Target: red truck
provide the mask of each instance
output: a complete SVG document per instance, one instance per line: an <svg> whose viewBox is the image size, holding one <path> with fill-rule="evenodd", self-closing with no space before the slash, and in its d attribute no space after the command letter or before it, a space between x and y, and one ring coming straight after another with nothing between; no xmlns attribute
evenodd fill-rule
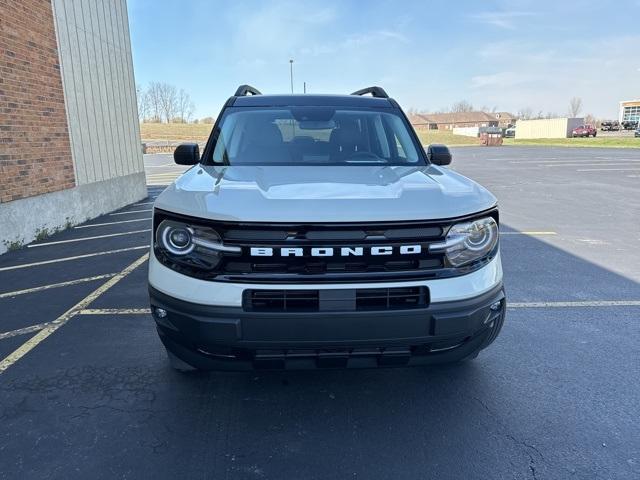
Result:
<svg viewBox="0 0 640 480"><path fill-rule="evenodd" d="M589 124L585 124L577 127L572 130L572 135L575 139L575 137L587 137L591 136L596 137L597 131L594 126Z"/></svg>

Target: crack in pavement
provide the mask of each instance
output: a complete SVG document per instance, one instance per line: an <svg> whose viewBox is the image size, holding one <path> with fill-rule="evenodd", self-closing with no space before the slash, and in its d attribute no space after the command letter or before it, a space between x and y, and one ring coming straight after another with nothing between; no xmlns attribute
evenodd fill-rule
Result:
<svg viewBox="0 0 640 480"><path fill-rule="evenodd" d="M472 398L483 407L484 410L488 413L490 418L499 426L502 431L501 434L513 442L522 451L529 457L529 463L528 467L533 479L537 480L536 460L535 455L531 453L531 449L539 457L539 461L546 462L544 456L537 447L526 442L518 439L508 431L506 427L491 410L480 398L473 396Z"/></svg>

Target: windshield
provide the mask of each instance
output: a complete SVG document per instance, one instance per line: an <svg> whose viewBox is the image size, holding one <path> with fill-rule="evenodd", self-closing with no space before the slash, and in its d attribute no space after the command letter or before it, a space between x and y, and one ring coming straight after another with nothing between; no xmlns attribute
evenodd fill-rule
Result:
<svg viewBox="0 0 640 480"><path fill-rule="evenodd" d="M253 108L241 107L227 109L213 134L214 138L213 150L202 162L206 164L248 165L416 165L425 163L409 131L404 118L392 109L369 109L326 107L294 107Z"/></svg>

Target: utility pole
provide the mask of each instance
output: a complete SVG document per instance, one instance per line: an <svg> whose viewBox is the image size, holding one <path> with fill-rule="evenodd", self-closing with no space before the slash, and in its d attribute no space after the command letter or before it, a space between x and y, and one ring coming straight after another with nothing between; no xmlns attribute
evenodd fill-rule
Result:
<svg viewBox="0 0 640 480"><path fill-rule="evenodd" d="M294 60L292 59L289 60L290 66L290 77L291 87L291 91L292 95L294 93L293 80L293 64Z"/></svg>

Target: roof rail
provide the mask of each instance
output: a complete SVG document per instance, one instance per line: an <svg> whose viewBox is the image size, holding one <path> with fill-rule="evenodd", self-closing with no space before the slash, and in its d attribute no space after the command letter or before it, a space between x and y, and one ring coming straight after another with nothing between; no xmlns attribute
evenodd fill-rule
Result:
<svg viewBox="0 0 640 480"><path fill-rule="evenodd" d="M250 94L253 95L261 95L261 92L255 88L249 85L242 85L240 86L239 86L234 95L235 96L246 96Z"/></svg>
<svg viewBox="0 0 640 480"><path fill-rule="evenodd" d="M352 93L351 95L355 95L362 96L370 93L373 97L384 98L390 98L386 92L383 88L376 86L371 86L373 87L368 87L357 91Z"/></svg>

